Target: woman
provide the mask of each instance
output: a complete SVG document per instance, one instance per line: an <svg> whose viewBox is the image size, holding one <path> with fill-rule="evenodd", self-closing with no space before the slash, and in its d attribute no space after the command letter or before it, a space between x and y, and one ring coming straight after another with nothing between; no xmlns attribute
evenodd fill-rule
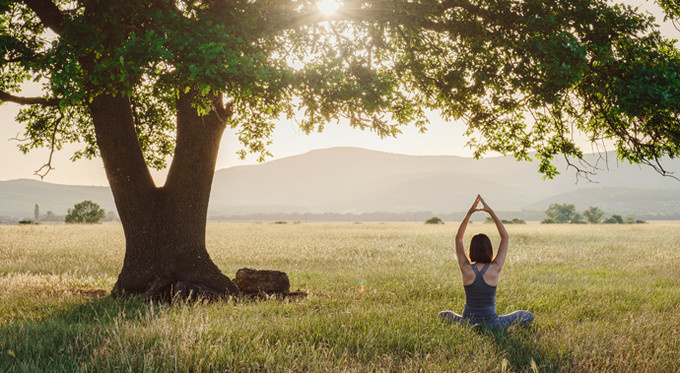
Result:
<svg viewBox="0 0 680 374"><path fill-rule="evenodd" d="M516 311L507 315L499 316L496 311L495 304L496 287L499 281L499 277L507 255L508 245L508 234L503 224L494 212L479 195L461 223L456 236L456 253L459 266L461 270L466 299L462 316L450 311L441 311L438 316L445 321L467 324L480 324L490 328L501 328L506 329L513 323L524 325L531 323L534 318L533 314L527 311ZM488 212L493 219L499 232L501 239L496 256L493 259L493 250L489 238L483 234L477 234L471 239L469 252L470 260L466 257L463 241L464 234L471 215L477 211ZM484 206L480 209L476 208L480 202Z"/></svg>

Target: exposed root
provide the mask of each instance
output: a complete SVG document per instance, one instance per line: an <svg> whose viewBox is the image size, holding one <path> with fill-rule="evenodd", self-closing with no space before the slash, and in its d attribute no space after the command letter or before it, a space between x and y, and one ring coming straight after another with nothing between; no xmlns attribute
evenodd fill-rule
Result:
<svg viewBox="0 0 680 374"><path fill-rule="evenodd" d="M263 292L257 293L242 293L239 297L239 299L248 300L285 300L295 302L305 299L308 295L308 291L302 290L295 291L282 293L267 293Z"/></svg>
<svg viewBox="0 0 680 374"><path fill-rule="evenodd" d="M112 297L137 296L145 300L169 302L178 301L193 301L202 300L215 301L231 299L284 299L297 300L305 298L308 294L304 291L298 290L293 292L289 291L290 286L287 275L283 272L270 270L258 270L245 268L239 270L234 281L221 274L222 280L226 279L226 283L214 282L210 285L201 281L171 278L167 276L156 276L140 289L131 291L122 289L118 282L112 291Z"/></svg>

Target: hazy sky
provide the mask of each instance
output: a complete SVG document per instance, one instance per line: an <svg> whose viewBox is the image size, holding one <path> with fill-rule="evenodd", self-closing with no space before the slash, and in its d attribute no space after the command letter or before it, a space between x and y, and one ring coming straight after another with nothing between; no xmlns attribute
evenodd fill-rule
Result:
<svg viewBox="0 0 680 374"><path fill-rule="evenodd" d="M323 132L306 135L291 121L283 121L278 124L274 136L274 142L270 149L274 159L304 153L313 149L340 146L351 146L396 153L416 155L447 155L470 156L472 152L464 146L466 142L462 135L465 126L461 123L446 123L434 113L430 118L431 124L427 133L421 134L411 128L403 128L404 133L395 139L391 138L381 139L372 132L354 130L345 125L329 124ZM23 128L13 120L18 110L18 106L7 102L0 107L0 181L19 178L40 179L33 172L47 161L49 154L48 149L37 149L24 156L16 147L16 141L10 139L21 135ZM43 179L51 183L92 185L107 185L106 179L101 160L81 160L74 163L68 160L79 146L71 145L54 154L52 164L54 169ZM229 128L223 137L216 169L256 163L256 157L252 156L241 161L235 153L241 148L234 133ZM662 24L663 17L661 12L652 2L628 0L624 3L636 6L657 16L657 21ZM664 35L671 38L680 39L680 32L669 23L664 23L660 26ZM164 178L164 172L156 172L154 176L160 185Z"/></svg>

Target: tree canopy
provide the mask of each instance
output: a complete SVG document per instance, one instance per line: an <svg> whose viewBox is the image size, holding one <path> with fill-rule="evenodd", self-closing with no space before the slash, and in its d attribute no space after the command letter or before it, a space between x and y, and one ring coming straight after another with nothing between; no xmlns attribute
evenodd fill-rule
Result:
<svg viewBox="0 0 680 374"><path fill-rule="evenodd" d="M25 104L17 119L26 125L24 152L36 147L60 148L67 142L83 142L84 148L73 155L74 159L99 155L91 109L93 99L102 95L125 97L130 103L137 137L147 165L164 168L166 157L174 152L178 97L191 93L191 105L200 115L215 110L238 134L244 150L266 156L274 125L279 118L301 116L300 127L308 132L322 129L326 124L347 117L351 126L374 131L382 136L396 136L404 124L427 128L427 110L438 110L447 120L464 119L470 144L477 157L491 151L514 155L519 160L540 159L540 171L550 178L558 172L551 162L559 153L576 159L583 156L573 137L579 132L595 143L614 142L619 158L635 163L648 163L664 171L657 159L680 155L680 56L674 42L663 38L656 29L653 19L628 7L599 0L499 0L484 2L470 0L376 1L347 0L334 15L321 14L312 0L251 1L137 0L120 2L93 0L66 1L28 0L24 1L0 0L0 100ZM22 85L32 80L42 85L41 97L21 96ZM677 1L661 0L670 17L677 14Z"/></svg>

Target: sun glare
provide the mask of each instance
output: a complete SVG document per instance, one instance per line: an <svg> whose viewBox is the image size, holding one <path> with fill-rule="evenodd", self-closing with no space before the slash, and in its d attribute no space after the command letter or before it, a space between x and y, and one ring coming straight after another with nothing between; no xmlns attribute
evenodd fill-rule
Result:
<svg viewBox="0 0 680 374"><path fill-rule="evenodd" d="M318 8L323 14L328 16L333 14L338 10L340 6L339 2L338 2L334 0L320 0L318 4Z"/></svg>

